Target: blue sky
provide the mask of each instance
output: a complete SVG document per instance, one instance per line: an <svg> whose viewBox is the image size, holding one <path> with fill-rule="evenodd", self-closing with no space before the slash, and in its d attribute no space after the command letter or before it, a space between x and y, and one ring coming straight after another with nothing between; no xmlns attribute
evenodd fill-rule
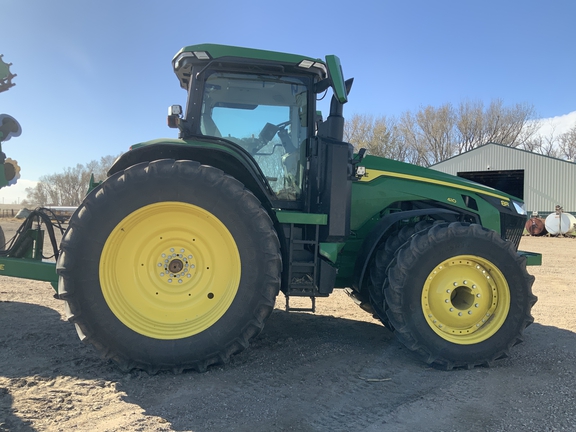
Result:
<svg viewBox="0 0 576 432"><path fill-rule="evenodd" d="M336 54L341 58L345 75L356 79L345 112L393 116L427 105L454 104L466 99L486 101L501 97L506 105L531 103L541 118L562 116L576 111L576 25L576 2L572 0L537 1L501 0L393 0L312 2L299 0L286 2L237 0L203 1L160 1L0 0L1 29L0 52L12 65L16 86L0 95L0 112L14 116L22 124L22 135L4 144L4 153L19 162L22 178L17 185L0 190L0 203L25 198L23 190L43 175L59 172L67 167L125 151L132 143L160 137L173 137L177 134L164 124L169 104L184 104L186 97L171 69L171 58L182 46L210 42L297 53L314 57Z"/></svg>

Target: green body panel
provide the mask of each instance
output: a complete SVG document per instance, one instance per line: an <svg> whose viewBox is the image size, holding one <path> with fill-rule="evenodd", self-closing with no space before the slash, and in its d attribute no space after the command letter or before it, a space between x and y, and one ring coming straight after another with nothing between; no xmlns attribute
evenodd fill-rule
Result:
<svg viewBox="0 0 576 432"><path fill-rule="evenodd" d="M420 181L436 184L443 182L448 183L450 187L458 188L464 191L472 191L508 200L514 199L518 201L523 201L501 191L482 185L466 179L441 172L436 170L385 158L373 156L366 156L362 161L361 165L369 169L379 170L400 173L409 176L418 177Z"/></svg>
<svg viewBox="0 0 576 432"><path fill-rule="evenodd" d="M431 200L480 215L483 226L496 231L500 233L500 217L497 209L474 194L452 187L430 183L422 183L415 180L404 179L385 176L381 176L370 182L357 182L353 184L352 197L351 230L361 230L366 233L379 218L373 219L380 211L389 207L392 203L404 201L414 201ZM472 210L466 206L462 194L474 197L478 206L478 210ZM369 224L372 219L373 223Z"/></svg>
<svg viewBox="0 0 576 432"><path fill-rule="evenodd" d="M428 200L432 201L479 215L483 226L496 231L500 233L500 214L497 208L485 201L481 196L486 195L501 199L508 205L514 197L488 187L457 177L434 170L380 157L366 156L361 165L365 167L368 175L353 184L352 193L351 229L360 237L364 237L375 223L380 219L379 213L395 202ZM478 210L471 209L466 205L463 196L473 197L476 202Z"/></svg>
<svg viewBox="0 0 576 432"><path fill-rule="evenodd" d="M329 217L325 214L315 214L281 210L277 209L275 212L278 222L283 223L305 224L316 225L326 225Z"/></svg>

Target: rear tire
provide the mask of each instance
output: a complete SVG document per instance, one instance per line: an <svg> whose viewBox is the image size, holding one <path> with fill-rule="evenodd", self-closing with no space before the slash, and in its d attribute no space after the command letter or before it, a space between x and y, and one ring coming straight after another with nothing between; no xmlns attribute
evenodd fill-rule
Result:
<svg viewBox="0 0 576 432"><path fill-rule="evenodd" d="M126 370L138 368L154 373L160 370L180 371L192 368L203 372L211 364L226 363L232 355L247 347L250 339L259 333L272 310L280 285L281 260L279 242L270 217L255 196L238 181L215 168L190 161L161 160L135 165L114 175L89 194L70 221L68 230L61 244L61 253L57 266L60 298L66 300L69 318L76 326L80 338L91 344Z"/></svg>
<svg viewBox="0 0 576 432"><path fill-rule="evenodd" d="M537 299L530 290L535 279L526 272L525 259L518 256L512 244L501 239L498 234L479 225L459 223L435 225L428 230L415 234L410 241L401 247L389 269L384 292L388 308L387 315L395 329L395 334L401 342L426 362L442 369L461 367L471 368L477 365L489 365L495 360L507 357L511 347L522 341L523 331L533 320L530 312Z"/></svg>

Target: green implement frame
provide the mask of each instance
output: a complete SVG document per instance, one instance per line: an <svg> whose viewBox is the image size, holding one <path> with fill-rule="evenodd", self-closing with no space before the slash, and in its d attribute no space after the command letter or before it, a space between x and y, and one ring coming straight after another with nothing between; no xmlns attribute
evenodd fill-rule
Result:
<svg viewBox="0 0 576 432"><path fill-rule="evenodd" d="M0 257L0 276L8 276L27 279L49 282L57 293L58 285L58 277L56 273L56 262L47 262L34 259L20 258Z"/></svg>
<svg viewBox="0 0 576 432"><path fill-rule="evenodd" d="M44 240L44 231L40 229L29 229L21 233L21 234L15 241L8 255L0 256L0 276L8 276L50 282L55 291L58 292L58 277L56 273L56 263L53 261L44 261L42 255Z"/></svg>

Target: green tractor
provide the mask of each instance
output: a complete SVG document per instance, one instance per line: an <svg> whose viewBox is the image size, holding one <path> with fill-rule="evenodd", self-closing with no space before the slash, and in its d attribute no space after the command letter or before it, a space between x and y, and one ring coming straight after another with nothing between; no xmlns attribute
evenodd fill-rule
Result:
<svg viewBox="0 0 576 432"><path fill-rule="evenodd" d="M527 215L521 200L482 185L417 166L354 152L351 145L343 141L344 108L353 80L345 80L338 57L331 55L322 60L297 55L211 44L184 47L173 59L174 72L187 95L185 110L177 104L168 108L168 127L178 129L178 139L161 139L137 144L115 161L103 183L91 185L91 190L70 221L61 245L57 266L59 298L66 301L69 320L74 323L80 337L125 369L139 368L149 371L194 369L202 371L212 364L226 363L232 355L244 349L262 329L280 291L285 295L287 311L314 311L316 298L329 296L335 288L345 288L358 304L377 317L411 350L428 364L444 369L487 365L507 355L511 347L522 340L523 331L533 320L530 311L536 300L531 290L534 278L527 273L526 264L540 264L541 255L517 251ZM327 119L317 112L316 101L329 89L333 94ZM310 299L309 307L294 307L293 297Z"/></svg>

